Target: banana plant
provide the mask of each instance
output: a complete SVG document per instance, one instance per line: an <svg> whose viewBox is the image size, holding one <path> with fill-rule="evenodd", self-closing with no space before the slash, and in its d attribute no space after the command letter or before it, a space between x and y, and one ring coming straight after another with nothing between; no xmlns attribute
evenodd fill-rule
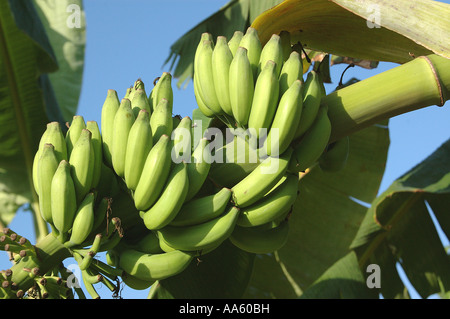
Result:
<svg viewBox="0 0 450 319"><path fill-rule="evenodd" d="M181 59L174 71L183 83L193 74L191 65L193 48L188 49L187 41L207 31L215 35L229 35L229 28L222 20L234 10L243 10L242 20L235 18L236 28L243 31L250 26L256 28L263 43L273 34L286 30L295 34L294 43L300 42L309 55L320 58L320 52L331 54L338 63L358 62L361 67L376 68L378 60L397 63L398 67L331 93L322 99L322 104L327 105L333 126L332 141L349 135L352 148L345 170L334 174L326 174L317 169L299 178L300 192L291 219L295 226L285 247L271 255L258 255L250 264L244 256L235 263L245 263L254 270L245 295L252 298L309 298L338 298L379 297L380 289L370 290L366 284L366 267L369 261L387 268L386 286L380 291L387 297L409 297L395 267L395 262L402 260L399 251L390 252L389 232L381 225L397 221L394 207L388 214L388 207L383 207L383 212L394 218L376 226L383 235L366 237L374 227L373 216L378 213L379 202L387 203L393 191L377 197L389 146L388 118L428 106L444 106L449 97L449 81L448 77L449 53L448 43L449 25L437 12L450 11L448 4L431 1L417 1L413 7L406 0L387 5L378 1L315 1L285 0L274 6L254 5L249 1L231 1L214 15L199 24L173 45L171 58ZM448 289L445 257L440 256L431 279L427 280L423 269L419 270L411 262L423 255L410 253L410 261L404 266L411 269L408 273L424 298L436 292L444 295ZM163 298L192 296L201 297L204 288L193 269L186 278L182 275L161 281L150 294L151 298ZM410 210L425 212L423 199L416 203L400 196L395 203L399 206L414 207ZM434 236L430 250L441 255L444 251ZM404 207L397 227L407 227L406 212ZM189 294L178 288L176 283L180 279L190 287ZM446 170L437 168L436 174L445 180ZM435 262L434 257L420 263L424 267ZM408 251L405 240L397 248ZM258 9L260 13L253 20L249 17ZM421 27L412 31L411 24L417 24ZM440 198L449 205L444 192ZM212 275L221 270L208 269ZM407 228L401 228L398 232L407 233ZM397 239L402 236L393 231ZM438 222L445 224L443 217ZM309 195L301 197L302 192Z"/></svg>

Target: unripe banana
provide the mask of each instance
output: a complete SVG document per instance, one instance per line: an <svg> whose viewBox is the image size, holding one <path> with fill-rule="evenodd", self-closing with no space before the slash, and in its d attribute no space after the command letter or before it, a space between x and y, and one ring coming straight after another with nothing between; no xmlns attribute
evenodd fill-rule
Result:
<svg viewBox="0 0 450 319"><path fill-rule="evenodd" d="M331 133L331 123L328 117L328 106L320 106L316 119L308 131L304 135L300 141L294 147L294 152L289 166L289 170L296 173L305 171L308 168L317 162L317 161L323 153L328 144Z"/></svg>
<svg viewBox="0 0 450 319"><path fill-rule="evenodd" d="M302 117L298 126L295 133L294 139L298 139L310 128L316 117L320 106L320 102L323 95L323 84L318 73L312 69L308 74L303 88L303 106Z"/></svg>
<svg viewBox="0 0 450 319"><path fill-rule="evenodd" d="M234 32L231 38L228 42L228 44L230 51L234 57L236 51L239 46L244 35L245 34L241 31L238 30Z"/></svg>
<svg viewBox="0 0 450 319"><path fill-rule="evenodd" d="M69 241L65 243L65 247L72 247L77 245L81 245L86 239L89 235L93 228L94 224L94 211L95 197L94 193L90 192L85 197L78 207L73 223L72 227Z"/></svg>
<svg viewBox="0 0 450 319"><path fill-rule="evenodd" d="M171 144L169 136L163 135L157 143L151 149L146 159L139 182L133 195L136 209L140 211L148 210L157 200L163 188L171 169Z"/></svg>
<svg viewBox="0 0 450 319"><path fill-rule="evenodd" d="M111 151L113 135L114 127L114 121L115 115L120 106L120 102L118 98L117 92L115 90L109 89L101 110L101 131L102 137L103 155L105 163L110 167L112 167L112 162Z"/></svg>
<svg viewBox="0 0 450 319"><path fill-rule="evenodd" d="M184 116L172 132L171 137L173 145L172 150L172 162L177 163L184 161L189 162L191 158L192 142L192 130L191 132L192 124L192 119L188 116Z"/></svg>
<svg viewBox="0 0 450 319"><path fill-rule="evenodd" d="M124 273L121 277L122 281L129 287L134 290L143 290L147 289L152 286L155 282L155 280L147 281L148 280L143 280L141 279L126 273Z"/></svg>
<svg viewBox="0 0 450 319"><path fill-rule="evenodd" d="M112 158L112 163L114 170L118 176L124 178L125 164L126 152L129 133L135 121L134 113L131 108L131 101L128 99L122 99L120 106L116 113L114 120L114 126L112 144L111 152Z"/></svg>
<svg viewBox="0 0 450 319"><path fill-rule="evenodd" d="M156 84L150 93L149 100L152 113L156 107L162 99L166 99L168 102L168 107L172 115L173 108L173 98L172 79L172 75L168 72L163 72L161 76L158 80Z"/></svg>
<svg viewBox="0 0 450 319"><path fill-rule="evenodd" d="M212 68L213 82L217 98L220 106L223 112L229 115L233 115L231 107L230 99L229 86L229 71L230 65L233 59L233 54L230 50L227 41L226 37L222 36L218 36L216 42L212 55L212 60L211 64Z"/></svg>
<svg viewBox="0 0 450 319"><path fill-rule="evenodd" d="M264 142L264 150L266 150L268 155L273 156L283 154L290 145L294 138L295 131L299 124L302 113L302 84L300 80L296 80L286 92L282 96L279 103L266 140Z"/></svg>
<svg viewBox="0 0 450 319"><path fill-rule="evenodd" d="M92 134L88 129L83 129L79 138L72 150L69 161L71 168L72 177L75 188L77 200L79 204L85 196L91 189L94 171L95 162L94 157L94 150L92 142Z"/></svg>
<svg viewBox="0 0 450 319"><path fill-rule="evenodd" d="M51 122L47 124L46 129L42 135L39 142L38 148L34 156L33 160L32 169L32 173L33 185L36 193L39 193L37 179L37 166L40 155L44 144L48 143L53 145L54 147L58 162L62 160L68 160L67 155L67 148L64 135L63 135L60 124L57 122Z"/></svg>
<svg viewBox="0 0 450 319"><path fill-rule="evenodd" d="M291 35L289 31L284 30L279 33L281 46L282 47L283 55L283 60L285 63L288 59L292 51L291 40Z"/></svg>
<svg viewBox="0 0 450 319"><path fill-rule="evenodd" d="M219 114L223 113L218 97L216 93L213 74L213 65L212 60L213 52L215 47L213 41L207 40L201 42L197 52L198 55L193 66L197 68L193 72L197 74L198 87L199 93L201 98L208 108L212 110L215 114Z"/></svg>
<svg viewBox="0 0 450 319"><path fill-rule="evenodd" d="M289 232L289 223L287 220L280 223L280 224L270 228L263 226L247 228L236 226L230 237L230 241L237 247L247 252L258 254L266 254L271 253L282 248L287 241Z"/></svg>
<svg viewBox="0 0 450 319"><path fill-rule="evenodd" d="M91 188L95 188L98 186L101 176L101 167L103 160L102 140L102 136L99 129L98 123L95 121L86 121L86 127L91 133L91 142L93 147L94 155L94 163L93 176L92 181Z"/></svg>
<svg viewBox="0 0 450 319"><path fill-rule="evenodd" d="M152 231L150 231L139 240L135 245L135 249L141 252L149 254L157 254L165 252L161 249L159 239L157 235Z"/></svg>
<svg viewBox="0 0 450 319"><path fill-rule="evenodd" d="M117 195L120 189L118 178L119 178L114 172L112 168L108 166L103 162L101 166L101 177L98 185L97 186L98 195L100 198L105 197L113 197Z"/></svg>
<svg viewBox="0 0 450 319"><path fill-rule="evenodd" d="M77 208L77 201L75 189L71 174L71 167L68 161L63 160L59 164L57 169L53 177L51 185L51 197L52 219L53 224L58 231L63 234L67 233L71 229Z"/></svg>
<svg viewBox="0 0 450 319"><path fill-rule="evenodd" d="M141 90L145 92L145 86L143 81L139 78L133 83L133 85L130 89L127 94L127 98L131 101L134 99L135 95L135 93L139 90ZM147 101L148 103L148 99L146 95ZM135 112L138 113L138 112L139 111ZM137 114L134 115L137 116Z"/></svg>
<svg viewBox="0 0 450 319"><path fill-rule="evenodd" d="M239 208L235 207L230 207L224 214L209 221L203 223L190 226L181 227L167 226L157 231L159 238L164 241L170 246L176 249L187 251L197 251L213 245L221 243L229 237L235 227L239 214Z"/></svg>
<svg viewBox="0 0 450 319"><path fill-rule="evenodd" d="M175 218L184 202L188 190L189 184L187 169L187 165L184 161L175 165L171 171L163 190L161 194L153 206L148 210L144 212L141 216L143 219L145 225L148 229L153 230L161 229L167 225Z"/></svg>
<svg viewBox="0 0 450 319"><path fill-rule="evenodd" d="M292 51L292 52L286 62L284 63L280 72L279 80L280 88L280 97L287 91L294 81L299 80L303 81L303 64L300 52ZM302 100L303 98L303 91L302 93Z"/></svg>
<svg viewBox="0 0 450 319"><path fill-rule="evenodd" d="M342 170L345 166L347 162L348 157L350 148L349 142L349 138L350 137L346 136L332 143L327 146L325 151L319 159L319 165L322 170L328 172L336 172Z"/></svg>
<svg viewBox="0 0 450 319"><path fill-rule="evenodd" d="M86 124L84 120L83 116L79 115L74 115L72 121L66 133L65 139L67 148L67 154L69 158L73 148L81 134L82 130L86 128Z"/></svg>
<svg viewBox="0 0 450 319"><path fill-rule="evenodd" d="M263 225L286 216L288 214L298 195L298 177L292 174L288 174L283 182L276 186L267 194L257 202L247 207L241 208L241 213L237 222L237 225L244 227L253 227Z"/></svg>
<svg viewBox="0 0 450 319"><path fill-rule="evenodd" d="M51 192L51 183L54 175L57 169L59 164L53 144L49 144L45 143L40 153L39 159L37 165L37 181L39 192L39 202L40 212L43 219L50 224L52 224Z"/></svg>
<svg viewBox="0 0 450 319"><path fill-rule="evenodd" d="M247 125L251 109L254 91L254 82L251 65L247 55L247 50L243 47L239 47L231 63L229 71L229 79L230 99L233 116L240 127L244 127Z"/></svg>
<svg viewBox="0 0 450 319"><path fill-rule="evenodd" d="M209 173L211 166L211 154L208 148L209 142L208 138L202 138L194 150L192 154L191 159L187 166L188 174L189 186L188 191L186 195L185 201L191 200L199 191L203 185Z"/></svg>
<svg viewBox="0 0 450 319"><path fill-rule="evenodd" d="M153 112L150 118L150 125L152 130L153 140L153 145L159 140L162 135L166 135L170 136L172 132L173 128L172 112L169 103L167 99L163 98L154 108Z"/></svg>
<svg viewBox="0 0 450 319"><path fill-rule="evenodd" d="M151 114L151 110L149 101L146 92L142 88L138 88L137 90L136 88L132 96L131 103L131 107L133 111L135 118L137 118L140 110L145 110L150 114Z"/></svg>
<svg viewBox="0 0 450 319"><path fill-rule="evenodd" d="M266 136L273 120L277 107L279 99L279 84L278 77L276 73L276 65L274 61L270 60L269 59L259 75L256 81L254 95L251 108L248 124L249 129L254 129L257 137ZM265 133L262 129L266 129Z"/></svg>
<svg viewBox="0 0 450 319"><path fill-rule="evenodd" d="M247 207L264 197L264 195L274 187L285 174L292 154L292 148L288 148L281 156L265 158L255 169L244 178L232 187L232 199L235 205L239 207Z"/></svg>
<svg viewBox="0 0 450 319"><path fill-rule="evenodd" d="M139 111L138 115L129 132L126 149L124 173L124 179L128 189L135 190L139 181L147 157L153 145L153 141L152 130L150 124L150 113L146 110L143 109Z"/></svg>
<svg viewBox="0 0 450 319"><path fill-rule="evenodd" d="M260 59L258 65L258 69L257 74L259 74L269 60L275 61L276 66L276 73L277 77L279 76L284 60L283 54L283 50L280 37L278 34L273 34L267 43L263 47L260 55Z"/></svg>
<svg viewBox="0 0 450 319"><path fill-rule="evenodd" d="M231 198L231 190L227 188L223 188L216 193L194 199L184 204L176 216L169 225L174 226L189 226L205 222L220 216L225 210Z"/></svg>
<svg viewBox="0 0 450 319"><path fill-rule="evenodd" d="M122 251L119 257L119 266L127 273L141 280L152 281L165 279L180 273L190 264L194 257L192 253L176 250L168 253L152 254L147 254L131 249Z"/></svg>
<svg viewBox="0 0 450 319"><path fill-rule="evenodd" d="M130 99L132 97L133 87L130 87L126 89L126 92L123 98L124 99Z"/></svg>
<svg viewBox="0 0 450 319"><path fill-rule="evenodd" d="M215 113L208 107L202 99L199 92L198 77L196 73L194 73L193 80L193 85L195 98L198 106L201 112L206 116L210 118L211 118L215 117Z"/></svg>
<svg viewBox="0 0 450 319"><path fill-rule="evenodd" d="M253 27L249 27L239 43L239 47L243 47L243 48L247 49L247 55L252 71L252 75L255 82L257 77L258 71L258 67L262 50L262 45L259 38L257 30ZM237 52L237 48L236 50L235 52Z"/></svg>

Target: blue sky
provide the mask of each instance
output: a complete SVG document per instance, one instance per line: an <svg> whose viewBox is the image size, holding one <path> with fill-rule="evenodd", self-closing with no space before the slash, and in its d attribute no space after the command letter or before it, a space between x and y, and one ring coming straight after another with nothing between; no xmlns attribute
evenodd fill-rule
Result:
<svg viewBox="0 0 450 319"><path fill-rule="evenodd" d="M93 120L100 123L101 108L108 89L115 89L121 98L127 89L139 77L148 85L163 72L168 70L168 66L163 67L164 61L168 57L170 46L183 34L224 5L229 0L176 0L154 1L95 0L84 2L87 25L87 40L83 84L77 113L84 116L86 121ZM380 187L380 193L386 189L395 179L424 159L450 137L449 121L450 117L449 102L443 107L432 106L393 118L390 122L390 137L391 141L385 174ZM174 113L189 117L196 105L191 82L185 89L177 89L174 84ZM365 70L357 67L349 69L346 74L346 78L354 77L363 79L396 66L390 63L381 63L376 70ZM23 223L29 223L27 214L19 214L10 226L18 232L32 232L31 227ZM125 288L122 292L123 298L145 298L148 291L135 291ZM345 66L335 66L332 75L334 83L326 87L328 91L334 89ZM107 287L100 287L99 292L105 299L111 295ZM2 256L1 264L3 270L5 261Z"/></svg>

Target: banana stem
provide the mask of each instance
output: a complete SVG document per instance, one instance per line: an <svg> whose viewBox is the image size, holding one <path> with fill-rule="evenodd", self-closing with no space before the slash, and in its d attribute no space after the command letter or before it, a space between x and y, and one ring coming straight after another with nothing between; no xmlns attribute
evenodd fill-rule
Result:
<svg viewBox="0 0 450 319"><path fill-rule="evenodd" d="M37 242L35 246L36 256L30 255L22 258L15 264L11 267L12 275L11 281L16 284L19 289L26 291L34 285L34 278L30 274L29 270L38 269L39 271L37 275L42 275L48 272L65 259L71 256L70 251L51 233L50 233Z"/></svg>
<svg viewBox="0 0 450 319"><path fill-rule="evenodd" d="M322 99L322 104L327 105L329 110L329 117L332 124L331 142L335 141L354 132L392 117L428 106L435 105L442 106L450 97L450 76L448 70L450 66L450 60L433 54L428 56L422 56L402 65L331 93Z"/></svg>

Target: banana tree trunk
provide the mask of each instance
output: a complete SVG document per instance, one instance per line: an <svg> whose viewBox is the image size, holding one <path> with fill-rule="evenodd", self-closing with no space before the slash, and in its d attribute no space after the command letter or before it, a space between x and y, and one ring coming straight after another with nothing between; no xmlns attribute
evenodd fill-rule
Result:
<svg viewBox="0 0 450 319"><path fill-rule="evenodd" d="M432 54L427 56L422 56L402 65L331 93L322 99L322 104L328 106L330 120L332 124L332 130L330 142L335 141L345 136L379 122L385 119L432 105L443 106L450 96L450 73L446 70L450 70L450 60L437 55Z"/></svg>

